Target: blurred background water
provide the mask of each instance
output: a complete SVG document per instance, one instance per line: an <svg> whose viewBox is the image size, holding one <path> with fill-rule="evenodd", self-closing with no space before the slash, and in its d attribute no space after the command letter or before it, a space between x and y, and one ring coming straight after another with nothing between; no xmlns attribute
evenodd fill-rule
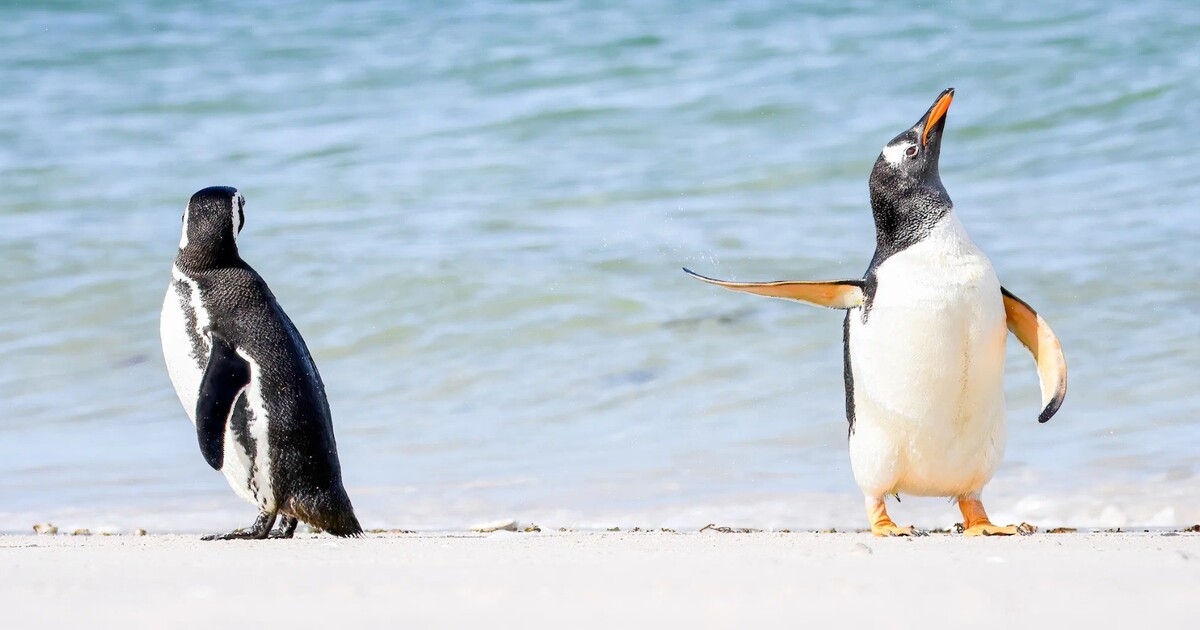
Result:
<svg viewBox="0 0 1200 630"><path fill-rule="evenodd" d="M864 527L845 448L839 313L724 292L685 278L679 267L734 279L815 279L861 276L874 247L866 178L882 144L918 119L943 87L957 87L940 169L961 217L1008 287L1042 311L1064 342L1071 369L1071 392L1057 418L1037 426L1038 392L1031 361L1013 340L1009 355L1010 453L985 497L997 517L1082 526L1182 525L1200 520L1200 285L1197 281L1200 108L1200 4L1177 2L927 2L916 8L883 2L353 2L7 2L0 6L0 358L0 531L22 531L44 519L96 528L195 531L249 524L254 514L205 463L164 369L156 327L186 202L204 185L236 185L249 200L241 253L263 274L306 338L328 386L347 485L365 526L460 530L476 520L509 518L567 527L648 526ZM945 526L958 518L952 506L926 498L892 508L898 520Z"/></svg>

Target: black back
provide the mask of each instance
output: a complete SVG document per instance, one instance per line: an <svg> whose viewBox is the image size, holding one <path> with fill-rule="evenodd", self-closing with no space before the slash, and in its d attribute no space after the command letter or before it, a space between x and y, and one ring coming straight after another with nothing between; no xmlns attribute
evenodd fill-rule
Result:
<svg viewBox="0 0 1200 630"><path fill-rule="evenodd" d="M210 316L209 331L257 363L264 404L269 415L268 443L273 491L282 510L332 533L358 525L342 483L330 409L320 375L305 342L260 275L238 256L236 237L244 223L244 201L235 188L211 186L193 195L185 215L188 242L179 252L175 263L188 278L198 284L202 302ZM247 431L251 413L245 395L239 398L230 419L235 437L253 453L254 437ZM189 329L195 331L195 313L187 313ZM203 340L192 338L194 349L203 350ZM208 356L207 352L197 352L197 356Z"/></svg>

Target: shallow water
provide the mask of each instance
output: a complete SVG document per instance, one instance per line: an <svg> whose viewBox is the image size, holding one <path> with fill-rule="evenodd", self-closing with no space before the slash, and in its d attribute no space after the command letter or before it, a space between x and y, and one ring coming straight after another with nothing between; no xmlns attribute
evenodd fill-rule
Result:
<svg viewBox="0 0 1200 630"><path fill-rule="evenodd" d="M0 182L0 304L0 530L23 530L37 520L186 531L250 523L253 514L204 463L163 367L156 325L187 197L208 184L236 185L249 200L241 252L265 277L307 340L329 389L347 485L365 525L449 529L500 516L567 526L735 524L775 527L859 526L861 503L845 454L839 313L723 292L685 278L680 267L737 280L860 276L874 247L865 178L882 144L916 120L943 87L957 87L940 168L960 216L1010 288L1043 312L1063 341L1071 368L1070 394L1057 418L1039 427L1036 376L1014 340L1009 350L1009 454L988 493L999 515L1089 526L1186 524L1200 520L1200 284L1196 280L1200 49L1200 9L1171 2L1035 4L936 2L917 10L867 2L750 2L702 8L693 3L388 3L176 3L146 0L103 10L85 2L0 6ZM906 501L896 510L950 523L955 513L938 500Z"/></svg>

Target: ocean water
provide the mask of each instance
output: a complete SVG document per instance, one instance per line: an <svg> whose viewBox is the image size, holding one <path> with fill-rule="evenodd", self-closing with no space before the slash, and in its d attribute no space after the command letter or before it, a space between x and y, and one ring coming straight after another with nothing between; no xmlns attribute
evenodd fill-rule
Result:
<svg viewBox="0 0 1200 630"><path fill-rule="evenodd" d="M263 274L309 343L328 387L347 486L365 526L460 530L477 521L510 518L551 527L665 526L858 527L866 525L846 454L839 313L721 291L686 278L679 267L733 279L817 279L861 276L874 248L866 179L881 146L920 116L943 87L957 87L940 165L963 222L1009 288L1043 312L1064 344L1071 371L1067 402L1050 424L1037 425L1038 387L1028 354L1009 343L1009 455L985 495L993 516L1054 526L1176 526L1200 521L1200 206L1200 106L1200 5L1159 0L1136 3L928 2L917 8L882 2L591 2L351 2L10 2L0 5L0 305L0 531L25 531L35 521L113 530L204 531L249 524L254 514L205 463L164 369L156 328L186 202L199 187L233 184L248 198L242 255ZM906 499L892 510L898 520L948 526L958 513L941 499Z"/></svg>

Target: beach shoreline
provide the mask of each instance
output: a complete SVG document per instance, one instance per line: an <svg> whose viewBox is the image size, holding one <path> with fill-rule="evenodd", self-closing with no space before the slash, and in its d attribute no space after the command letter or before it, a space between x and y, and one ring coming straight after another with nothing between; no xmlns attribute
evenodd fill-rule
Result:
<svg viewBox="0 0 1200 630"><path fill-rule="evenodd" d="M912 539L880 539L864 533L578 532L502 532L373 534L354 540L305 533L292 540L205 542L193 535L0 536L0 553L8 565L0 598L14 627L68 627L128 624L199 628L217 623L295 623L308 627L330 623L410 623L442 627L482 624L492 627L610 627L614 626L793 627L800 622L850 626L932 627L967 623L976 628L1048 625L1052 623L1181 627L1197 610L1200 587L1200 534L1186 532L1037 534L1025 537L968 539L951 533Z"/></svg>

